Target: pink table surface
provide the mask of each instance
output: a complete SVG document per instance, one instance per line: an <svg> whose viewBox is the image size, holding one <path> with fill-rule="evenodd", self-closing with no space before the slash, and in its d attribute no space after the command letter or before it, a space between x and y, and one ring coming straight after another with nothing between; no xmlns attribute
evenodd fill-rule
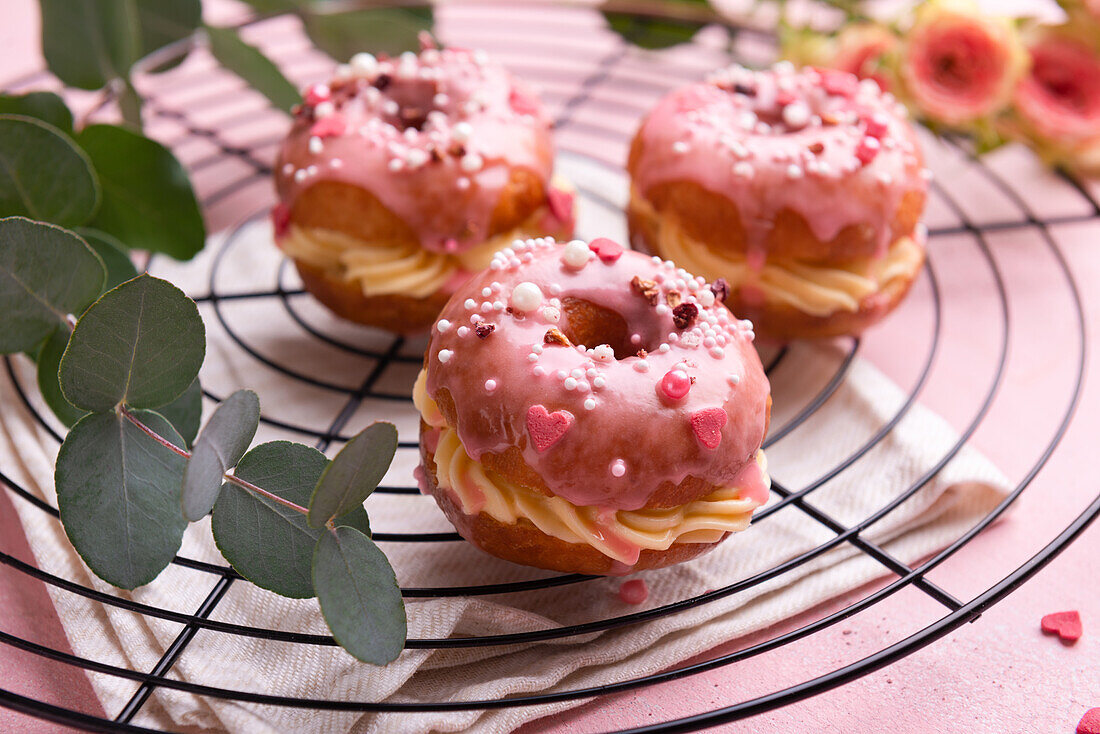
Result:
<svg viewBox="0 0 1100 734"><path fill-rule="evenodd" d="M779 732L1070 732L1086 709L1100 704L1100 528L1093 526L1037 576L980 618L902 660L847 685L755 718L721 728L726 731ZM616 695L522 727L524 733L604 731L694 714L777 689L847 664L909 635L943 613L917 592L904 592L811 638L758 658L635 693ZM1048 438L1062 408L1072 368L1062 351L1073 343L1073 323L1043 316L1065 292L1049 265L1034 267L1035 231L991 236L1010 291L1013 320L1009 370L998 401L974 438L974 443L1014 480L1033 462L1040 444L1027 438L1021 451L1021 430ZM962 598L970 598L1011 571L1051 539L1096 496L1099 486L1091 465L1100 428L1100 392L1095 359L1089 363L1085 389L1075 421L1057 452L1022 498L1013 517L992 527L930 576L936 583ZM104 716L83 672L0 646L0 686L26 696ZM65 650L66 640L44 586L0 565L0 630ZM1093 286L1100 277L1100 221L1054 227L1054 234L1083 290L1089 340L1100 343L1100 302ZM0 37L0 78L9 79L40 68L37 8L33 0L4 0ZM902 384L911 384L914 367L902 343L927 330L915 308L906 308L866 341L862 353ZM989 372L975 369L972 383L965 370L947 380L932 380L921 399L957 425L968 416ZM1087 632L1077 644L1069 647L1039 632L1039 618L1050 611L1080 609ZM945 342L940 358L955 364L987 365L994 335L978 332ZM0 491L0 550L32 563L33 557L14 514L11 494ZM738 647L775 636L863 596L864 589L729 647ZM1 732L43 732L68 730L0 708ZM1041 175L1027 154L1010 153L996 160L996 167L1009 178ZM1060 202L1052 181L1042 178L1048 188L1026 188L1028 200L1057 210ZM974 288L963 265L939 274L944 290ZM965 298L961 314L945 313L945 331L958 334L970 328ZM230 2L207 3L207 14L230 19L241 10ZM199 180L199 193L214 186Z"/></svg>

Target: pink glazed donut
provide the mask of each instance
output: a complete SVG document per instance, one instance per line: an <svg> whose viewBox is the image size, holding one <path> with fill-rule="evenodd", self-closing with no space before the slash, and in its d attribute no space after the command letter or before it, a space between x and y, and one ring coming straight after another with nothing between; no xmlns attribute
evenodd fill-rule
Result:
<svg viewBox="0 0 1100 734"><path fill-rule="evenodd" d="M297 267L307 289L341 317L401 333L427 329L453 291L472 274L486 267L492 254L516 238L547 235L571 237L573 222L573 195L567 184L551 183L553 152L549 120L538 98L499 65L489 61L483 51L431 48L382 59L359 53L329 83L309 87L277 159L275 181L280 202L273 211L276 241Z"/></svg>
<svg viewBox="0 0 1100 734"><path fill-rule="evenodd" d="M762 72L735 66L713 73L707 81L677 89L658 103L635 134L627 166L633 183L628 213L633 243L710 279L724 277L731 285L730 309L753 322L760 336L781 339L857 334L891 310L903 298L924 262L924 230L918 223L924 209L928 177L914 130L904 117L904 108L872 81L834 70L802 69L783 63Z"/></svg>
<svg viewBox="0 0 1100 734"><path fill-rule="evenodd" d="M761 446L770 416L770 388L752 341L751 325L733 316L724 306L725 284L709 284L666 261L629 251L609 239L558 244L548 239L518 241L495 255L488 269L457 290L435 325L413 398L422 416L420 488L435 499L462 536L489 553L517 563L566 572L613 575L668 565L695 557L748 524L754 510L767 500L769 485Z"/></svg>

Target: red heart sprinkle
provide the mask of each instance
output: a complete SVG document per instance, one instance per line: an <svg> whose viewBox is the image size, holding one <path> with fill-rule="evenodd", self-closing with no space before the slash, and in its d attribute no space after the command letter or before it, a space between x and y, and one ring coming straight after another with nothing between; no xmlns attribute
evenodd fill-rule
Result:
<svg viewBox="0 0 1100 734"><path fill-rule="evenodd" d="M855 155L862 165L867 165L878 155L881 145L877 139L872 137L865 137L856 148Z"/></svg>
<svg viewBox="0 0 1100 734"><path fill-rule="evenodd" d="M721 443L721 429L727 424L728 416L722 408L708 408L693 413L690 417L691 426L698 440L708 449L715 449Z"/></svg>
<svg viewBox="0 0 1100 734"><path fill-rule="evenodd" d="M888 129L888 121L885 115L880 112L876 112L863 118L867 135L876 138L882 138L886 133Z"/></svg>
<svg viewBox="0 0 1100 734"><path fill-rule="evenodd" d="M1083 628L1079 612L1074 610L1049 614L1043 617L1041 621L1041 628L1044 633L1058 635L1060 639L1066 642L1074 642L1082 636Z"/></svg>
<svg viewBox="0 0 1100 734"><path fill-rule="evenodd" d="M1095 707L1086 712L1078 724L1076 730L1076 734L1100 734L1100 707Z"/></svg>
<svg viewBox="0 0 1100 734"><path fill-rule="evenodd" d="M562 410L550 414L542 404L530 406L527 415L527 429L536 449L540 453L544 452L561 439L574 421L574 417L570 412Z"/></svg>
<svg viewBox="0 0 1100 734"><path fill-rule="evenodd" d="M538 102L533 98L517 89L513 88L510 92L509 97L509 103L511 108L519 115L526 115L537 116L540 110Z"/></svg>
<svg viewBox="0 0 1100 734"><path fill-rule="evenodd" d="M589 244L589 248L594 251L602 262L609 264L613 263L619 259L625 249L618 243L606 238L598 238L593 240Z"/></svg>
<svg viewBox="0 0 1100 734"><path fill-rule="evenodd" d="M346 122L342 115L338 114L333 114L315 122L310 129L310 135L322 138L343 135L347 127Z"/></svg>
<svg viewBox="0 0 1100 734"><path fill-rule="evenodd" d="M548 193L548 206L552 215L560 222L566 222L571 221L573 212L574 200L574 195L556 188L551 188Z"/></svg>
<svg viewBox="0 0 1100 734"><path fill-rule="evenodd" d="M329 99L331 94L327 86L311 85L307 90L304 96L304 101L309 105L314 106Z"/></svg>
<svg viewBox="0 0 1100 734"><path fill-rule="evenodd" d="M281 238L288 231L290 220L290 211L288 207L282 203L278 203L271 209L271 217L276 238Z"/></svg>

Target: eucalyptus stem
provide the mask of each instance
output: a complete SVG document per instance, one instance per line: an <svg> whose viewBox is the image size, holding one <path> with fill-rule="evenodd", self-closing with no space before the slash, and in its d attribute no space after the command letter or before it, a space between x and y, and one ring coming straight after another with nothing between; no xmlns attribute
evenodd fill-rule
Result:
<svg viewBox="0 0 1100 734"><path fill-rule="evenodd" d="M119 409L121 415L153 440L185 459L191 459L191 453L176 446L146 425L125 406L120 404ZM304 515L308 515L307 509L295 503L285 499L234 475L225 473L224 478L229 482L237 485L255 494L275 502Z"/></svg>

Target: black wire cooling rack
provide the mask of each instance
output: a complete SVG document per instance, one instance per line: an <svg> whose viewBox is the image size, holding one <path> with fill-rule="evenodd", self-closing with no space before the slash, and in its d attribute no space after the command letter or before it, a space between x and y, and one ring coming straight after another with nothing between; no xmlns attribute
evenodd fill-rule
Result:
<svg viewBox="0 0 1100 734"><path fill-rule="evenodd" d="M632 731L690 731L758 714L821 693L883 667L943 637L1013 591L1074 540L1100 512L1100 495L1031 558L985 589L960 600L928 577L1006 511L1041 471L1065 433L1080 397L1087 347L1082 303L1074 277L1050 227L1100 220L1100 204L1080 185L1064 176L1060 184L1082 202L1076 213L1039 216L1005 177L970 154L963 141L947 140L941 144L951 151L981 195L1009 202L1015 216L983 219L948 186L934 184L933 195L941 204L944 223L930 227L930 253L923 295L931 337L913 357L915 376L900 406L862 446L800 488L772 485L778 499L755 516L754 525L779 512L804 513L832 534L827 541L773 567L708 592L643 611L552 629L449 639L409 639L409 649L480 647L572 638L592 632L628 627L732 596L789 573L844 544L877 562L891 579L863 597L814 620L739 649L651 675L587 687L494 700L412 703L301 699L204 685L171 677L172 669L199 631L301 645L333 645L331 637L251 627L210 618L238 577L230 568L180 556L173 562L217 580L203 602L191 613L155 607L93 589L0 552L0 561L31 580L110 606L182 624L182 630L151 670L135 670L84 658L0 630L0 644L67 666L139 684L128 704L104 718L20 695L0 685L0 704L43 719L94 731L152 731L133 723L158 688L213 698L319 711L410 712L493 709L596 698L679 679L746 660L820 632L909 588L932 598L940 611L916 632L842 667L805 677L767 695L733 700L701 714L639 728ZM656 55L640 51L592 20L593 11L576 7L477 5L466 3L437 8L438 32L446 42L485 47L544 90L544 98L555 111L559 148L592 164L616 171L636 121L659 95L733 58L760 60L772 52L770 32L717 20L688 44ZM1002 262L988 240L997 233L1026 233L1047 268L1055 269L1072 337L1059 346L1068 370L1061 401L1048 406L1049 431L1033 443L1038 453L1021 471L1011 492L984 518L945 549L915 566L906 564L863 536L867 530L923 487L969 443L1000 395L1010 354L1011 308ZM386 389L384 375L393 366L413 369L422 360L415 343L374 333L365 342L302 315L306 298L284 263L271 288L252 291L227 290L219 276L241 233L240 225L218 244L206 291L192 294L217 320L237 348L294 383L337 396L338 409L323 429L265 415L265 425L312 439L322 451L347 439L348 423L365 401L409 401L408 391ZM969 242L995 305L991 364L983 369L975 407L961 420L958 440L891 502L853 524L844 524L808 502L813 492L866 458L912 410L935 369L966 371L973 366L937 362L945 346L941 319L948 298L936 274L956 268L954 249L938 245L959 238ZM240 219L237 201L248 192L267 187L281 118L201 59L143 83L149 129L177 151L195 176L209 220L217 224ZM224 313L228 303L261 302L286 312L305 337L363 362L359 385L343 385L320 373L304 371L250 344ZM298 27L279 18L253 18L244 28L297 81L322 79L331 64L309 49ZM594 581L592 576L558 575L532 580L474 586L405 588L406 598L514 594ZM783 441L830 400L862 346L852 339L833 377L784 424L775 427L765 446ZM377 532L377 542L451 543L461 540L454 532ZM55 518L58 511L9 478L0 466L0 480L14 497ZM7 374L41 425L61 442L49 418L38 412L8 359ZM599 188L580 185L580 198L588 206L618 209ZM43 71L8 85L14 91L51 83ZM379 487L379 494L417 494L411 485ZM778 368L790 354L782 348L768 358L768 371ZM654 18L639 12L632 29L642 33ZM256 119L268 116L275 124L257 133ZM415 452L416 442L402 441L399 450Z"/></svg>

